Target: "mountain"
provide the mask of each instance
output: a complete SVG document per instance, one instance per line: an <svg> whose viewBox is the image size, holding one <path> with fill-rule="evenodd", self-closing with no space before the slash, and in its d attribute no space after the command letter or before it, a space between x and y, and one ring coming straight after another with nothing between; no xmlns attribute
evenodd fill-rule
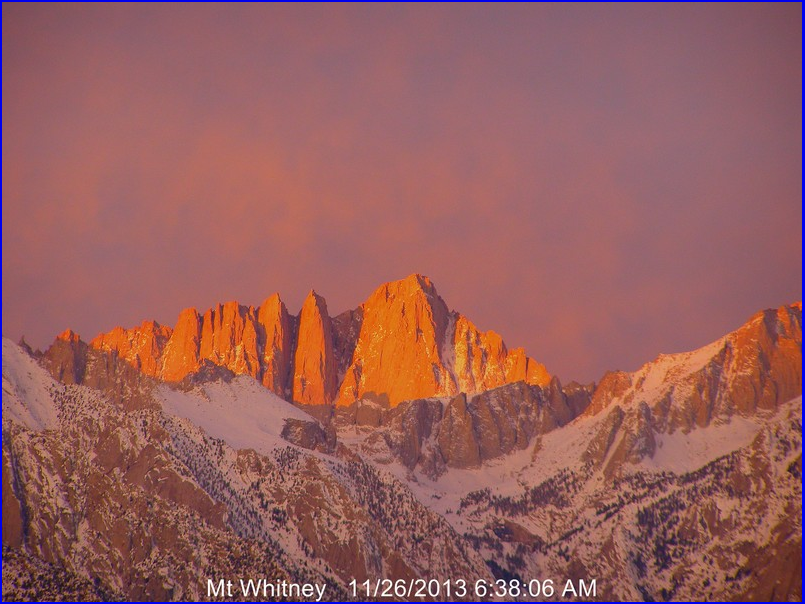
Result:
<svg viewBox="0 0 805 604"><path fill-rule="evenodd" d="M427 277L414 276L381 286L358 308L330 318L324 298L311 291L298 316L290 315L277 294L255 308L227 302L203 313L185 309L173 329L148 321L133 329L117 328L87 344L68 329L42 354L3 340L3 597L9 599L207 599L208 578L264 578L271 582L327 584L324 600L370 599L356 584L389 580L439 589L432 599L463 599L444 584L465 580L469 599L484 599L505 579L504 599L541 600L550 586L559 598L568 584L588 590L595 580L595 600L801 599L801 303L760 312L736 330L695 351L660 356L633 372L609 372L594 384L563 383L518 349L508 350L497 333L478 331L468 319L449 309Z"/></svg>
<svg viewBox="0 0 805 604"><path fill-rule="evenodd" d="M607 419L589 451L588 458L600 464L606 463L605 471L628 459L638 460L656 451L658 434L690 433L694 429L722 423L735 415L749 415L777 409L780 405L801 395L801 303L756 313L743 327L704 347L693 352L660 356L633 373L612 372L605 375L594 392L585 416L607 415Z"/></svg>
<svg viewBox="0 0 805 604"><path fill-rule="evenodd" d="M417 274L379 287L359 308L330 318L325 299L311 290L298 316L291 316L277 293L267 299L257 308L230 302L200 313L193 309L183 309L173 329L149 320L131 329L118 327L91 340L91 348L114 353L146 375L175 383L213 366L239 375L248 375L262 382L267 388L287 400L308 405L347 405L366 398L392 407L407 399L479 392L508 383L548 384L550 376L544 366L529 358L521 348L508 351L501 337L492 331L482 333L462 314L450 311L429 278Z"/></svg>
<svg viewBox="0 0 805 604"><path fill-rule="evenodd" d="M349 580L383 576L446 576L455 569L468 576L489 576L482 560L445 520L422 505L405 486L384 475L347 450L330 449L330 456L288 443L290 427L319 426L309 416L284 401L247 376L204 384L187 391L152 382L148 404L128 407L110 399L103 390L58 382L19 347L4 339L3 545L24 557L28 565L49 565L102 586L103 592L128 599L205 599L206 577L258 577L270 580L327 583L329 600L342 598ZM87 366L90 373L98 366L91 359Z"/></svg>

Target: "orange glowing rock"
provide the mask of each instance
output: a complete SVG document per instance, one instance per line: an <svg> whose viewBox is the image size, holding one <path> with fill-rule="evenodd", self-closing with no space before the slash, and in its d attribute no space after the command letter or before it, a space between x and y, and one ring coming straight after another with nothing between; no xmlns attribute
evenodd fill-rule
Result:
<svg viewBox="0 0 805 604"><path fill-rule="evenodd" d="M428 277L415 274L405 279L380 286L363 305L363 320L352 362L342 382L337 404L348 405L359 399L368 399L394 406L405 400L435 396L452 396L460 392L474 393L515 381L543 385L549 383L551 377L543 366L526 357L521 348L508 353L502 338L494 332L480 332L468 319L457 313L451 313Z"/></svg>
<svg viewBox="0 0 805 604"><path fill-rule="evenodd" d="M56 340L61 340L67 342L76 343L80 341L80 336L75 332L71 329L68 328L57 336Z"/></svg>
<svg viewBox="0 0 805 604"><path fill-rule="evenodd" d="M242 306L235 301L217 305L205 313L202 322L199 358L211 360L214 364L230 370L237 375L245 374L257 378L261 372L255 313L253 308Z"/></svg>
<svg viewBox="0 0 805 604"><path fill-rule="evenodd" d="M736 412L750 414L760 410L770 410L802 394L802 363L801 302L788 306L765 310L755 314L741 327L716 341L694 351L661 355L632 373L619 371L606 373L597 386L585 414L594 415L603 412L618 414L616 407L626 410L648 402L653 425L672 431L680 429L686 432L695 428L707 426L714 418L728 416Z"/></svg>
<svg viewBox="0 0 805 604"><path fill-rule="evenodd" d="M506 364L506 383L522 381L532 385L547 385L550 381L552 376L542 364L527 356L523 348L515 348L508 353Z"/></svg>
<svg viewBox="0 0 805 604"><path fill-rule="evenodd" d="M179 381L189 374L199 370L199 345L201 337L201 319L195 308L188 308L181 312L173 332L166 345L163 355L160 377L167 381Z"/></svg>
<svg viewBox="0 0 805 604"><path fill-rule="evenodd" d="M231 302L216 305L201 315L192 307L181 312L174 330L150 320L133 329L116 328L95 338L90 345L96 349L113 352L146 375L177 382L211 364L256 379L278 395L298 403L348 405L362 398L394 406L403 400L480 392L519 380L534 385L547 385L551 378L544 366L527 357L521 348L508 351L501 337L493 331L482 332L463 315L450 311L429 278L417 274L379 287L362 306L331 319L324 299L311 290L297 318L290 315L278 294L270 296L256 309ZM71 341L78 338L68 330L60 338Z"/></svg>
<svg viewBox="0 0 805 604"><path fill-rule="evenodd" d="M335 398L337 391L337 363L333 353L332 323L328 314L325 300L311 290L304 303L299 316L299 325L297 343L294 361L292 392L292 401L304 404L330 404Z"/></svg>
<svg viewBox="0 0 805 604"><path fill-rule="evenodd" d="M507 351L502 339L498 334L492 331L480 332L471 321L462 315L456 315L453 341L454 357L453 369L460 391L470 393L497 387L506 383L506 367Z"/></svg>
<svg viewBox="0 0 805 604"><path fill-rule="evenodd" d="M449 320L449 311L429 279L420 275L412 275L405 279L386 284L377 289L363 305L363 320L352 362L342 384L337 403L347 405L362 397L393 406L404 400L456 393L456 385L440 358Z"/></svg>
<svg viewBox="0 0 805 604"><path fill-rule="evenodd" d="M111 352L116 351L120 358L125 360L148 376L154 377L159 374L160 358L173 330L169 327L161 325L155 321L144 321L141 326L128 329L116 327L109 332L98 336L90 342L90 346L97 349Z"/></svg>
<svg viewBox="0 0 805 604"><path fill-rule="evenodd" d="M460 391L468 393L480 392L501 386L507 383L522 381L532 385L546 386L550 381L552 376L543 365L526 356L525 352L521 347L508 351L500 335L493 331L481 332L464 316L455 314L454 357L453 369Z"/></svg>
<svg viewBox="0 0 805 604"><path fill-rule="evenodd" d="M292 354L292 326L291 319L285 306L277 293L265 300L259 308L257 315L260 348L263 352L261 361L262 371L262 376L261 380L264 386L281 396L285 396L289 390L289 376Z"/></svg>

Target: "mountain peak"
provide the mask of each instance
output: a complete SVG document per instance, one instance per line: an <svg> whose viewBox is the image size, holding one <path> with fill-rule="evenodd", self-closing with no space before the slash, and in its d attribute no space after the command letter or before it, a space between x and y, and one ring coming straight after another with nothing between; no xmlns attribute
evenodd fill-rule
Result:
<svg viewBox="0 0 805 604"><path fill-rule="evenodd" d="M402 279L385 283L376 290L376 293L382 291L386 297L394 296L409 297L424 294L427 296L438 297L435 285L428 277L417 273L414 273Z"/></svg>
<svg viewBox="0 0 805 604"><path fill-rule="evenodd" d="M68 342L76 342L80 341L80 336L75 332L69 328L64 331L58 335L56 339Z"/></svg>
<svg viewBox="0 0 805 604"><path fill-rule="evenodd" d="M149 320L132 329L116 328L92 340L91 347L115 353L145 374L169 381L180 381L210 364L255 378L278 395L301 404L350 404L365 397L394 406L403 400L477 392L521 380L533 384L547 384L551 377L543 366L530 359L520 347L508 351L501 337L493 332L481 332L468 319L450 310L429 277L415 272L402 279L378 287L359 308L334 319L329 316L326 300L313 289L308 292L298 316L292 317L276 292L255 308L233 301L217 304L202 313L193 307L182 310L173 329ZM66 331L62 338L72 338Z"/></svg>
<svg viewBox="0 0 805 604"><path fill-rule="evenodd" d="M585 415L594 415L607 408L618 405L627 410L646 400L661 401L652 410L657 424L687 431L697 426L704 427L717 417L723 417L735 412L752 413L759 409L771 410L801 394L801 305L795 304L774 309L767 309L754 314L747 322L719 339L693 351L659 355L634 372L608 372L598 384Z"/></svg>
<svg viewBox="0 0 805 604"><path fill-rule="evenodd" d="M344 374L337 405L349 405L360 399L368 399L394 407L402 401L437 396L452 396L461 392L472 393L518 381L543 385L548 383L551 377L544 367L526 356L522 349L515 349L509 353L500 336L493 332L480 332L467 318L450 310L428 277L415 273L403 279L387 283L378 288L363 305L362 322L351 364Z"/></svg>
<svg viewBox="0 0 805 604"><path fill-rule="evenodd" d="M309 305L314 305L320 309L322 308L326 309L326 301L324 297L318 294L315 290L311 288L305 299L303 303L303 309Z"/></svg>
<svg viewBox="0 0 805 604"><path fill-rule="evenodd" d="M416 288L429 293L435 293L435 287L431 280L428 277L418 273L413 273L400 282L406 285L406 286Z"/></svg>
<svg viewBox="0 0 805 604"><path fill-rule="evenodd" d="M274 306L278 307L284 304L279 293L276 292L265 298L262 304L260 305L261 307L266 306L266 307L270 306L274 307Z"/></svg>
<svg viewBox="0 0 805 604"><path fill-rule="evenodd" d="M306 404L328 404L332 402L337 392L337 363L334 357L333 344L332 323L328 313L325 299L311 289L303 304L299 317L292 386L292 395L295 402Z"/></svg>

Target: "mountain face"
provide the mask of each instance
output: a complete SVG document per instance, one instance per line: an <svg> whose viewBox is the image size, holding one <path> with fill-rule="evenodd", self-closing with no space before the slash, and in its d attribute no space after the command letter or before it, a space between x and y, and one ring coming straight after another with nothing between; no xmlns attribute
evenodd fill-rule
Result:
<svg viewBox="0 0 805 604"><path fill-rule="evenodd" d="M337 386L337 362L334 354L332 321L328 315L326 303L322 297L311 291L304 303L299 316L299 326L293 368L293 389L292 400L304 404L331 404L335 397Z"/></svg>
<svg viewBox="0 0 805 604"><path fill-rule="evenodd" d="M361 453L377 459L394 458L408 468L436 480L450 468L480 468L484 462L527 449L535 436L545 434L570 422L589 403L591 388L573 384L564 389L556 377L547 387L532 386L522 381L505 385L471 396L462 393L445 401L438 399L418 399L403 402L388 410L366 401L339 410L335 417L335 425L342 429L353 429L365 433L367 427L372 428L367 438L363 439L359 449Z"/></svg>
<svg viewBox="0 0 805 604"><path fill-rule="evenodd" d="M79 578L102 588L97 595L131 599L206 599L206 577L264 577L269 580L327 583L329 600L343 599L348 582L392 575L410 577L448 576L450 572L492 578L482 559L443 518L426 508L405 486L335 443L335 433L327 434L310 416L283 401L247 375L206 384L186 391L151 382L148 406L126 406L113 400L101 389L56 382L48 372L12 342L4 339L3 545L22 559L22 567L52 567L82 588ZM14 575L7 578L4 565L4 598L13 595L30 596ZM98 364L90 360L83 378L94 381ZM312 452L319 446L330 455ZM142 386L131 381L131 392Z"/></svg>
<svg viewBox="0 0 805 604"><path fill-rule="evenodd" d="M427 276L412 275L405 279L380 286L360 308L330 318L325 299L311 290L297 318L289 315L278 294L271 296L257 310L231 301L200 314L193 308L182 311L173 330L150 320L129 330L118 327L91 340L90 347L116 354L146 375L177 383L211 365L259 380L273 392L290 401L308 405L350 405L359 400L371 400L392 407L408 399L479 392L517 381L538 385L548 384L551 376L543 366L527 356L521 348L508 351L500 336L493 332L480 332L465 316L450 311Z"/></svg>
<svg viewBox="0 0 805 604"><path fill-rule="evenodd" d="M376 290L363 306L362 323L351 363L341 384L338 405L348 405L358 400L370 400L394 407L402 401L433 396L453 396L460 392L474 393L521 380L531 384L545 384L551 379L544 367L525 356L521 348L509 353L500 336L493 332L481 332L464 316L451 312L427 277L412 275L406 279L387 284Z"/></svg>
<svg viewBox="0 0 805 604"><path fill-rule="evenodd" d="M212 577L327 584L326 600L367 599L352 592L350 581L465 579L470 586L493 581L551 581L559 598L567 582L596 581L595 600L801 600L801 303L761 312L735 331L696 351L661 356L633 372L609 372L596 384L563 383L517 349L509 351L494 332L479 332L468 319L448 308L427 278L416 275L381 287L359 308L330 318L324 299L311 291L298 316L290 315L277 294L255 309L230 302L207 311L183 310L174 329L150 321L130 330L118 328L87 344L68 329L43 355L3 340L3 599L68 597L84 599L207 599L206 580ZM545 596L524 591L516 600L540 600ZM432 599L462 599L442 592Z"/></svg>
<svg viewBox="0 0 805 604"><path fill-rule="evenodd" d="M610 472L626 460L639 460L654 453L658 434L689 433L693 430L722 422L737 414L752 414L776 409L782 404L801 395L801 303L756 313L744 326L711 344L693 352L661 356L632 373L617 372L607 374L595 390L585 415L598 416L606 414L609 419L596 437L596 452L590 451L590 458Z"/></svg>

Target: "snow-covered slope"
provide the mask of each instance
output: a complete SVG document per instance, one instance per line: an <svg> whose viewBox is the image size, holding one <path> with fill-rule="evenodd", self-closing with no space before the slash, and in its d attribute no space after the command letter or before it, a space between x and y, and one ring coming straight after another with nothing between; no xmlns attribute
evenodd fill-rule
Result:
<svg viewBox="0 0 805 604"><path fill-rule="evenodd" d="M459 509L461 500L472 492L488 489L497 496L510 496L523 490L524 486L540 484L566 469L575 467L582 468L587 464L582 455L600 429L605 418L581 416L566 426L537 437L529 448L488 461L478 468L449 468L436 479L418 470L413 471L386 455L379 455L376 463L402 480L406 480L422 502L444 515L460 529L465 526L460 516L451 513ZM679 432L657 435L657 448L653 456L647 456L638 463L624 469L628 473L646 471L660 473L683 474L697 470L713 460L723 457L748 446L779 413L767 412L761 415L748 417L736 416L687 433ZM344 442L357 450L367 451L364 441L372 432L354 429L340 434ZM801 396L780 407L783 413L792 408L801 407Z"/></svg>
<svg viewBox="0 0 805 604"><path fill-rule="evenodd" d="M405 484L346 451L337 456L296 447L281 438L285 420L311 424L315 420L246 377L204 384L185 392L160 386L150 390L151 404L130 406L92 387L56 383L11 342L4 354L5 391L3 425L3 544L26 550L25 568L64 568L62 575L87 580L109 596L139 599L202 599L207 578L244 576L328 584L326 599L344 599L351 578L377 580L387 576L442 577L458 571L462 576L492 579L481 558L446 521L420 503ZM4 596L20 596L20 585L30 585L26 597L40 593L29 583L4 573ZM49 409L48 430L40 431L42 409ZM104 370L109 367L96 358L87 366Z"/></svg>
<svg viewBox="0 0 805 604"><path fill-rule="evenodd" d="M55 383L51 377L39 364L17 345L7 338L3 337L3 394L2 405L3 421L12 420L33 430L41 430L55 428L58 423L58 414L50 392Z"/></svg>
<svg viewBox="0 0 805 604"><path fill-rule="evenodd" d="M645 402L655 415L656 423L662 430L688 430L708 425L710 421L736 413L753 413L757 410L771 410L801 394L802 339L801 326L801 303L758 312L740 328L697 350L673 354L662 354L633 373L612 372L604 376L595 392L587 414L594 415L611 406L633 407Z"/></svg>
<svg viewBox="0 0 805 604"><path fill-rule="evenodd" d="M8 339L3 342L3 538L19 562L13 568L50 572L109 597L160 599L200 599L205 576L264 575L273 580L328 582L328 597L345 598L350 580L475 579L598 579L598 599L798 599L801 595L801 305L761 312L740 329L695 352L660 356L633 373L611 372L596 386L512 383L471 395L406 400L392 407L364 401L336 409L331 423L325 426L246 375L229 379L221 372L200 373L180 386L156 382L110 352L89 348L73 334L61 338L39 363ZM27 583L4 574L4 597L41 596L50 591L19 592Z"/></svg>
<svg viewBox="0 0 805 604"><path fill-rule="evenodd" d="M303 421L313 421L310 416L268 390L250 376L239 376L228 382L220 381L198 385L188 392L163 385L159 386L156 397L161 403L166 413L187 419L213 437L222 439L234 449L253 449L263 454L268 454L275 449L287 445L280 435L286 419L291 418Z"/></svg>
<svg viewBox="0 0 805 604"><path fill-rule="evenodd" d="M522 576L581 576L598 578L599 596L616 600L668 599L787 598L801 593L801 567L796 554L801 549L801 396L752 421L736 420L734 440L729 437L730 424L699 429L688 435L677 433L662 447L670 449L636 464L623 466L617 475L608 476L591 462L581 460L574 449L588 441L589 417L542 438L533 462L524 464L519 471L504 464L495 480L488 482L469 471L458 471L452 484L477 484L478 488L459 497L441 492L440 505L448 509L447 518L484 553L485 557L507 573Z"/></svg>

